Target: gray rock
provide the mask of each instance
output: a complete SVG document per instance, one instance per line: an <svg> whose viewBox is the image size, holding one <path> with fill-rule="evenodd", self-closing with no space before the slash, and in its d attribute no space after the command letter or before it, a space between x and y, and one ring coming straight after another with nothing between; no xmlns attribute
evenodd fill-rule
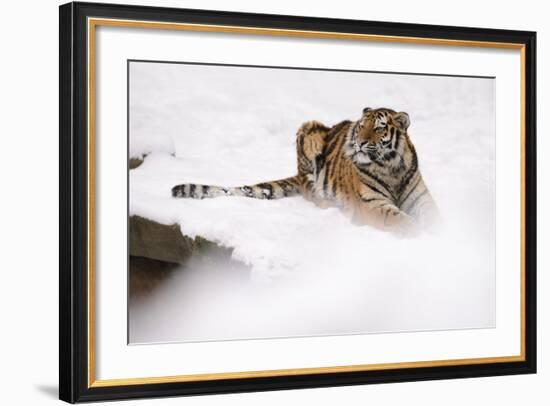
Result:
<svg viewBox="0 0 550 406"><path fill-rule="evenodd" d="M190 258L193 253L195 243L194 240L182 234L180 228L177 224L170 225L166 225L138 216L130 216L129 221L129 252L131 256L137 256L166 262L183 264Z"/></svg>

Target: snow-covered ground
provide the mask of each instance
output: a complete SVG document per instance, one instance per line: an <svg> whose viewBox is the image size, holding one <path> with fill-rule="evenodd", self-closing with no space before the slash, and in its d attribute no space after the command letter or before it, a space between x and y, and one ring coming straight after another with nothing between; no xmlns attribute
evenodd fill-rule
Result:
<svg viewBox="0 0 550 406"><path fill-rule="evenodd" d="M132 62L130 66L130 156L149 154L142 166L130 172L130 212L167 224L179 223L185 235L199 235L234 249L234 258L252 266L252 279L237 281L221 269L205 269L201 264L176 274L149 297L132 303L130 310L130 342L151 342L252 338L494 327L495 319L494 229L495 175L494 82L490 79L232 67ZM296 174L295 133L302 121L316 119L330 125L345 119L356 119L366 107L388 107L409 113L411 120L409 133L417 149L422 173L443 215L444 225L437 235L424 234L414 239L403 240L370 228L353 226L337 209L322 210L298 197L271 201L238 198L223 198L204 200L172 199L169 190L176 184L188 182L223 185L250 184Z"/></svg>

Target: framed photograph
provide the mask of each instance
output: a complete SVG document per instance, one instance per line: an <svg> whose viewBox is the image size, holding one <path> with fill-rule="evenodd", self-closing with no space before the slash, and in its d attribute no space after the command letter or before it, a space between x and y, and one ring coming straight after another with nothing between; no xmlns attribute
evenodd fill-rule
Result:
<svg viewBox="0 0 550 406"><path fill-rule="evenodd" d="M69 402L300 388L531 373L536 372L536 291L535 32L85 3L68 3L60 7L60 398Z"/></svg>

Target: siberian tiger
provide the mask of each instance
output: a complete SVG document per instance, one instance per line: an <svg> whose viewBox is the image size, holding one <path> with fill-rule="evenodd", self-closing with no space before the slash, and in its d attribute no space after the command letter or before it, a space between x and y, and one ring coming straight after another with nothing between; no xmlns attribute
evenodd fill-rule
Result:
<svg viewBox="0 0 550 406"><path fill-rule="evenodd" d="M199 199L223 196L242 196L261 199L276 199L289 196L300 195L322 208L333 206L341 208L351 219L354 224L371 226L401 235L415 235L422 226L434 224L439 216L437 207L421 176L416 152L407 132L410 122L408 114L385 108L365 108L360 119L354 122L344 121L329 128L318 121L306 121L297 131L297 174L291 177L247 186L229 187L189 184L181 184L172 188L172 196Z"/></svg>

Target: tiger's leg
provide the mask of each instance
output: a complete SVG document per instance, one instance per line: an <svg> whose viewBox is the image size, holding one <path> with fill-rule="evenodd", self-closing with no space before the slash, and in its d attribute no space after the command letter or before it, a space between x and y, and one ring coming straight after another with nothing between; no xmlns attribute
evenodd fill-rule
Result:
<svg viewBox="0 0 550 406"><path fill-rule="evenodd" d="M388 231L403 237L411 237L417 235L419 231L417 222L412 216L401 210L392 202L383 195L374 194L362 194L360 202L354 207L352 217L352 223L359 225L367 225L372 226L381 230Z"/></svg>
<svg viewBox="0 0 550 406"><path fill-rule="evenodd" d="M301 186L301 190L303 197L321 207L325 207L325 201L317 192L317 185L322 171L325 164L325 158L323 154L326 136L330 128L317 121L308 121L301 125L297 133L297 155L298 179Z"/></svg>
<svg viewBox="0 0 550 406"><path fill-rule="evenodd" d="M422 226L422 228L431 229L435 228L439 224L441 220L438 208L434 200L421 177L413 186L410 190L406 190L399 207L405 212L417 220Z"/></svg>

